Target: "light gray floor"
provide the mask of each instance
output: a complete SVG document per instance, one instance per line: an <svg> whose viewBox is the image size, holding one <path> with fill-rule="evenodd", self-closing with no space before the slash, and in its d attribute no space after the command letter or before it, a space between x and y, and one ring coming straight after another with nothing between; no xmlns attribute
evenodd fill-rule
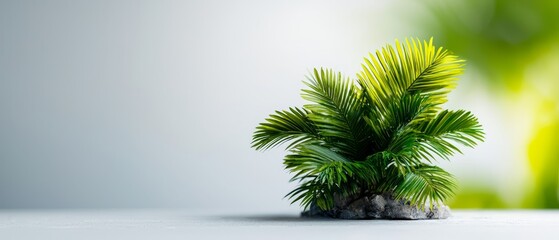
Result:
<svg viewBox="0 0 559 240"><path fill-rule="evenodd" d="M453 211L453 217L443 220L403 221L375 220L344 220L302 219L295 213L284 213L280 214L207 212L183 210L0 210L0 239L179 239L535 239L559 239L559 211Z"/></svg>

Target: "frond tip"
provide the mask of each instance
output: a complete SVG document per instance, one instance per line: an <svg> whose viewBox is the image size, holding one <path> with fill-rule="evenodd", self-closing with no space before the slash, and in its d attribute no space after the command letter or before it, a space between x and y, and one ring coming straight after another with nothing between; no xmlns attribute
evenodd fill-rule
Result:
<svg viewBox="0 0 559 240"><path fill-rule="evenodd" d="M433 164L438 158L448 159L456 153L461 153L460 146L473 147L484 139L483 129L475 116L470 112L462 110L452 111L441 109L441 104L445 102L448 93L456 86L457 76L462 73L463 61L443 48L434 46L433 39L422 41L416 39L406 40L402 43L397 40L395 46L387 46L366 58L357 79L352 79L328 69L315 69L305 82L307 88L302 90L302 97L309 102L301 108L294 107L283 111L276 111L257 127L252 140L252 147L258 150L265 150L287 142L290 153L284 159L285 168L294 174L292 180L301 184L287 195L293 202L299 202L306 208L313 204L324 210L334 207L340 197L353 198L363 194L375 194L388 193L422 207L428 203L432 205L443 202L454 194L456 183L452 175Z"/></svg>
<svg viewBox="0 0 559 240"><path fill-rule="evenodd" d="M276 111L275 114L271 114L266 120L266 122L260 124L257 128L253 136L252 147L258 150L264 150L278 145L288 141L293 141L288 149L292 146L310 141L314 139L318 139L318 134L317 129L313 122L308 119L308 110L294 107L289 109L288 111Z"/></svg>

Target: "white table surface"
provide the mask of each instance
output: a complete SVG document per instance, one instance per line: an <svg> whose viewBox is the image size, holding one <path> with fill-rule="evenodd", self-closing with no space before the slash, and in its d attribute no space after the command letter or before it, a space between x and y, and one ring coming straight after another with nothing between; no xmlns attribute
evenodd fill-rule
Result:
<svg viewBox="0 0 559 240"><path fill-rule="evenodd" d="M257 213L241 213L209 212L165 209L167 210L0 210L0 240L23 239L497 239L559 239L559 211L528 211L520 210L494 211L454 210L451 218L444 220L401 221L389 220L349 220L305 219L299 218L296 212L275 214Z"/></svg>

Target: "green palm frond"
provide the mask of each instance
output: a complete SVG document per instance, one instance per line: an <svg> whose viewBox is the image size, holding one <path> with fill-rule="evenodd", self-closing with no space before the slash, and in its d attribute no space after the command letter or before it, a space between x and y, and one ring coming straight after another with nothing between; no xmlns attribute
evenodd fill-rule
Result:
<svg viewBox="0 0 559 240"><path fill-rule="evenodd" d="M303 106L310 111L309 118L316 125L320 135L331 139L330 143L341 153L356 160L365 158L363 150L366 149L367 140L370 136L370 130L362 117L364 109L363 104L359 96L360 91L349 78L345 78L339 73L335 73L331 70L320 70L314 69L313 75L305 83L310 89L302 89L302 98L313 103Z"/></svg>
<svg viewBox="0 0 559 240"><path fill-rule="evenodd" d="M421 134L415 131L411 130L407 130L403 132L396 135L394 139L390 144L385 152L385 156L390 156L389 161L387 166L389 167L393 166L397 168L399 173L403 175L413 170L413 167L421 163L421 159L418 156L418 148L420 147L419 143L421 142Z"/></svg>
<svg viewBox="0 0 559 240"><path fill-rule="evenodd" d="M418 125L427 120L436 113L433 112L433 106L427 97L416 94L416 95L405 94L397 99L387 104L385 112L375 111L369 112L365 119L374 134L374 138L380 147L382 149L394 145L393 141L398 141L398 135L414 126Z"/></svg>
<svg viewBox="0 0 559 240"><path fill-rule="evenodd" d="M325 147L316 145L301 145L291 151L293 153L286 156L284 162L286 169L295 174L290 181L306 181L294 190L286 195L294 202L302 200L302 204L306 209L311 202L317 203L322 209L332 208L334 194L341 196L349 196L359 191L361 186L375 184L379 182L381 170L378 164L371 160L361 161L352 161L337 153ZM312 201L303 201L309 198L316 200L321 199L320 202Z"/></svg>
<svg viewBox="0 0 559 240"><path fill-rule="evenodd" d="M426 165L419 165L412 171L407 173L403 178L394 191L395 197L408 200L413 204L417 204L421 207L425 206L424 203L437 204L442 200L447 199L452 196L456 188L456 183L453 176L439 167Z"/></svg>
<svg viewBox="0 0 559 240"><path fill-rule="evenodd" d="M446 110L442 111L430 121L426 122L420 127L420 131L423 132L424 140L422 143L422 147L421 152L426 153L432 152L442 158L447 159L456 152L461 153L460 148L455 144L457 143L464 146L473 147L477 144L477 141L483 141L484 137L482 128L477 119L472 113L463 110L453 111Z"/></svg>
<svg viewBox="0 0 559 240"><path fill-rule="evenodd" d="M351 181L374 182L378 179L378 172L374 165L366 161L352 161L341 155L325 147L317 145L302 145L292 150L292 154L286 156L284 162L286 169L295 174L291 181L299 180L299 181L311 178L322 184L330 186L341 186Z"/></svg>
<svg viewBox="0 0 559 240"><path fill-rule="evenodd" d="M396 40L396 47L391 46L387 46L376 52L375 55L369 53L369 59L365 58L365 62L362 66L363 70L358 75L358 79L361 85L365 87L372 102L377 104L380 108L393 100L392 98L408 93L429 94L432 100L437 103L444 103L446 94L456 86L457 75L462 73L463 60L440 47L436 48L433 44L433 38L429 42L417 40L406 40L404 45Z"/></svg>
<svg viewBox="0 0 559 240"><path fill-rule="evenodd" d="M304 209L308 209L311 204L316 204L319 208L324 209L331 209L334 205L334 197L336 190L324 184L322 184L312 180L303 183L295 189L288 193L285 197L289 197L293 201L290 203L300 202Z"/></svg>
<svg viewBox="0 0 559 240"><path fill-rule="evenodd" d="M452 176L440 168L432 165L438 157L448 160L454 153L461 153L459 146L473 147L484 138L484 133L476 117L471 113L463 110L451 111L441 109L441 103L445 102L447 93L456 85L457 75L462 72L463 61L446 50L434 47L432 38L430 41L408 40L403 44L397 41L395 47L387 46L365 61L362 72L353 80L331 70L315 69L305 82L308 88L302 90L302 97L309 102L302 108L291 108L286 111L277 111L257 127L253 136L252 147L263 150L285 143L289 143L287 147L290 152L284 159L285 168L294 174L292 181L297 181L301 185L286 195L294 202L299 202L306 208L313 204L324 210L334 207L337 197L353 198L360 194L381 193L391 193L394 197L404 199L420 206L442 202L452 196L456 184Z"/></svg>
<svg viewBox="0 0 559 240"><path fill-rule="evenodd" d="M313 122L308 119L308 111L304 109L294 108L290 108L289 111L276 111L276 113L269 116L264 123L262 123L257 127L252 139L252 147L258 150L262 149L264 150L278 145L288 141L293 141L288 147L288 149L295 145L319 139L320 137L316 127Z"/></svg>
<svg viewBox="0 0 559 240"><path fill-rule="evenodd" d="M352 162L343 156L325 147L317 145L302 145L292 151L292 154L286 156L284 162L287 169L296 174L292 180L298 179L300 177L306 178L310 176L314 177L318 177L319 175L324 173L325 169L335 170L338 172L327 181L332 185L335 183L339 184L343 181L347 181L347 177L353 173L347 164Z"/></svg>

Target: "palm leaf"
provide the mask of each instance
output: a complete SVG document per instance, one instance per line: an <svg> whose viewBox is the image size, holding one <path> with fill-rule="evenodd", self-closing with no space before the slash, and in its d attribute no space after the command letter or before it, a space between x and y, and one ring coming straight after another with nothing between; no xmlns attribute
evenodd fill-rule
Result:
<svg viewBox="0 0 559 240"><path fill-rule="evenodd" d="M292 150L292 154L286 156L284 161L285 167L296 175L291 180L299 180L309 178L316 178L319 182L331 186L338 185L338 186L351 180L360 179L364 179L367 181L374 181L377 176L373 165L366 161L352 161L340 154L325 147L317 145L304 144Z"/></svg>
<svg viewBox="0 0 559 240"><path fill-rule="evenodd" d="M427 154L433 153L444 159L447 159L455 153L462 153L456 144L457 143L464 146L473 147L477 144L477 141L483 141L484 135L482 128L475 116L470 112L462 110L454 111L445 110L442 111L430 121L424 123L419 129L424 135L424 139L420 152Z"/></svg>
<svg viewBox="0 0 559 240"><path fill-rule="evenodd" d="M339 154L325 147L316 145L302 145L292 150L292 154L286 155L284 162L286 168L292 172L296 173L294 179L296 179L300 176L310 176L315 177L323 171L325 167L330 165L334 166L335 165L340 166L339 171L337 175L338 179L333 179L330 181L339 182L343 179L347 179L347 175L353 173L348 169L343 167L343 165L337 165L340 163L350 163L351 161Z"/></svg>
<svg viewBox="0 0 559 240"><path fill-rule="evenodd" d="M351 166L352 162L347 159L343 156L325 147L314 145L301 145L291 151L294 152L286 156L284 162L286 169L296 174L291 180L305 181L298 187L286 195L293 201L292 203L300 200L305 209L312 203L317 204L320 208L325 210L333 207L334 201L334 189L339 189L342 183L348 182L353 173Z"/></svg>
<svg viewBox="0 0 559 240"><path fill-rule="evenodd" d="M334 197L336 190L324 184L319 183L313 180L305 182L290 192L285 196L290 199L292 204L299 201L301 205L305 210L308 209L311 204L316 204L320 209L327 210L333 208L335 203Z"/></svg>
<svg viewBox="0 0 559 240"><path fill-rule="evenodd" d="M395 188L394 193L395 197L398 198L407 200L411 202L411 204L416 204L423 208L425 203L431 203L431 205L442 202L453 196L456 187L456 183L454 177L439 167L426 165L419 165L415 170L406 174L399 185Z"/></svg>
<svg viewBox="0 0 559 240"><path fill-rule="evenodd" d="M370 133L370 129L362 117L364 110L359 94L359 90L350 79L342 77L340 73L335 74L332 70L320 70L314 69L313 75L305 83L309 88L302 91L302 97L313 103L305 105L306 109L310 110L309 119L314 122L320 134L325 137L331 138L330 143L342 154L355 160L363 159L366 155L367 144L369 144Z"/></svg>
<svg viewBox="0 0 559 240"><path fill-rule="evenodd" d="M307 180L298 189L291 192L287 196L295 201L301 200L303 198L310 198L304 194L317 195L314 197L310 197L315 203L320 197L325 204L333 201L334 193L347 196L353 194L358 188L364 184L377 184L380 171L372 161L351 161L342 155L322 146L305 144L291 150L293 153L286 156L284 163L287 169L295 174L291 181L300 181ZM323 188L324 191L317 193L316 187ZM308 191L312 186L314 193Z"/></svg>
<svg viewBox="0 0 559 240"><path fill-rule="evenodd" d="M253 134L252 147L258 150L264 150L278 145L288 141L293 141L288 147L288 149L299 144L319 139L320 137L316 128L313 122L309 120L308 115L309 112L303 109L295 108L290 108L289 111L276 111L276 113L269 116L264 123L261 123L256 129L255 133Z"/></svg>
<svg viewBox="0 0 559 240"><path fill-rule="evenodd" d="M371 128L374 134L374 139L380 144L380 149L389 148L393 148L393 142L398 140L399 135L407 128L409 128L419 124L427 120L435 114L433 105L427 97L417 94L405 94L392 100L391 100L383 110L375 111L371 111L365 119Z"/></svg>
<svg viewBox="0 0 559 240"><path fill-rule="evenodd" d="M413 171L413 167L421 163L421 160L416 153L417 153L419 147L420 135L416 132L408 130L397 136L385 152L390 153L386 156L390 156L388 166L389 167L393 165L397 168L399 173L403 175L408 172Z"/></svg>
<svg viewBox="0 0 559 240"><path fill-rule="evenodd" d="M374 54L369 54L369 59L365 58L365 64L362 65L363 70L358 75L359 84L364 87L370 101L381 107L386 105L390 101L392 96L400 96L406 93L413 93L428 94L432 98L433 102L440 104L446 101L445 95L455 86L456 76L462 73L463 61L452 55L448 51L441 48L436 49L433 43L433 38L428 42L424 40L423 44L418 40L411 39L411 41L407 40L402 44L396 40L396 48L389 45Z"/></svg>

